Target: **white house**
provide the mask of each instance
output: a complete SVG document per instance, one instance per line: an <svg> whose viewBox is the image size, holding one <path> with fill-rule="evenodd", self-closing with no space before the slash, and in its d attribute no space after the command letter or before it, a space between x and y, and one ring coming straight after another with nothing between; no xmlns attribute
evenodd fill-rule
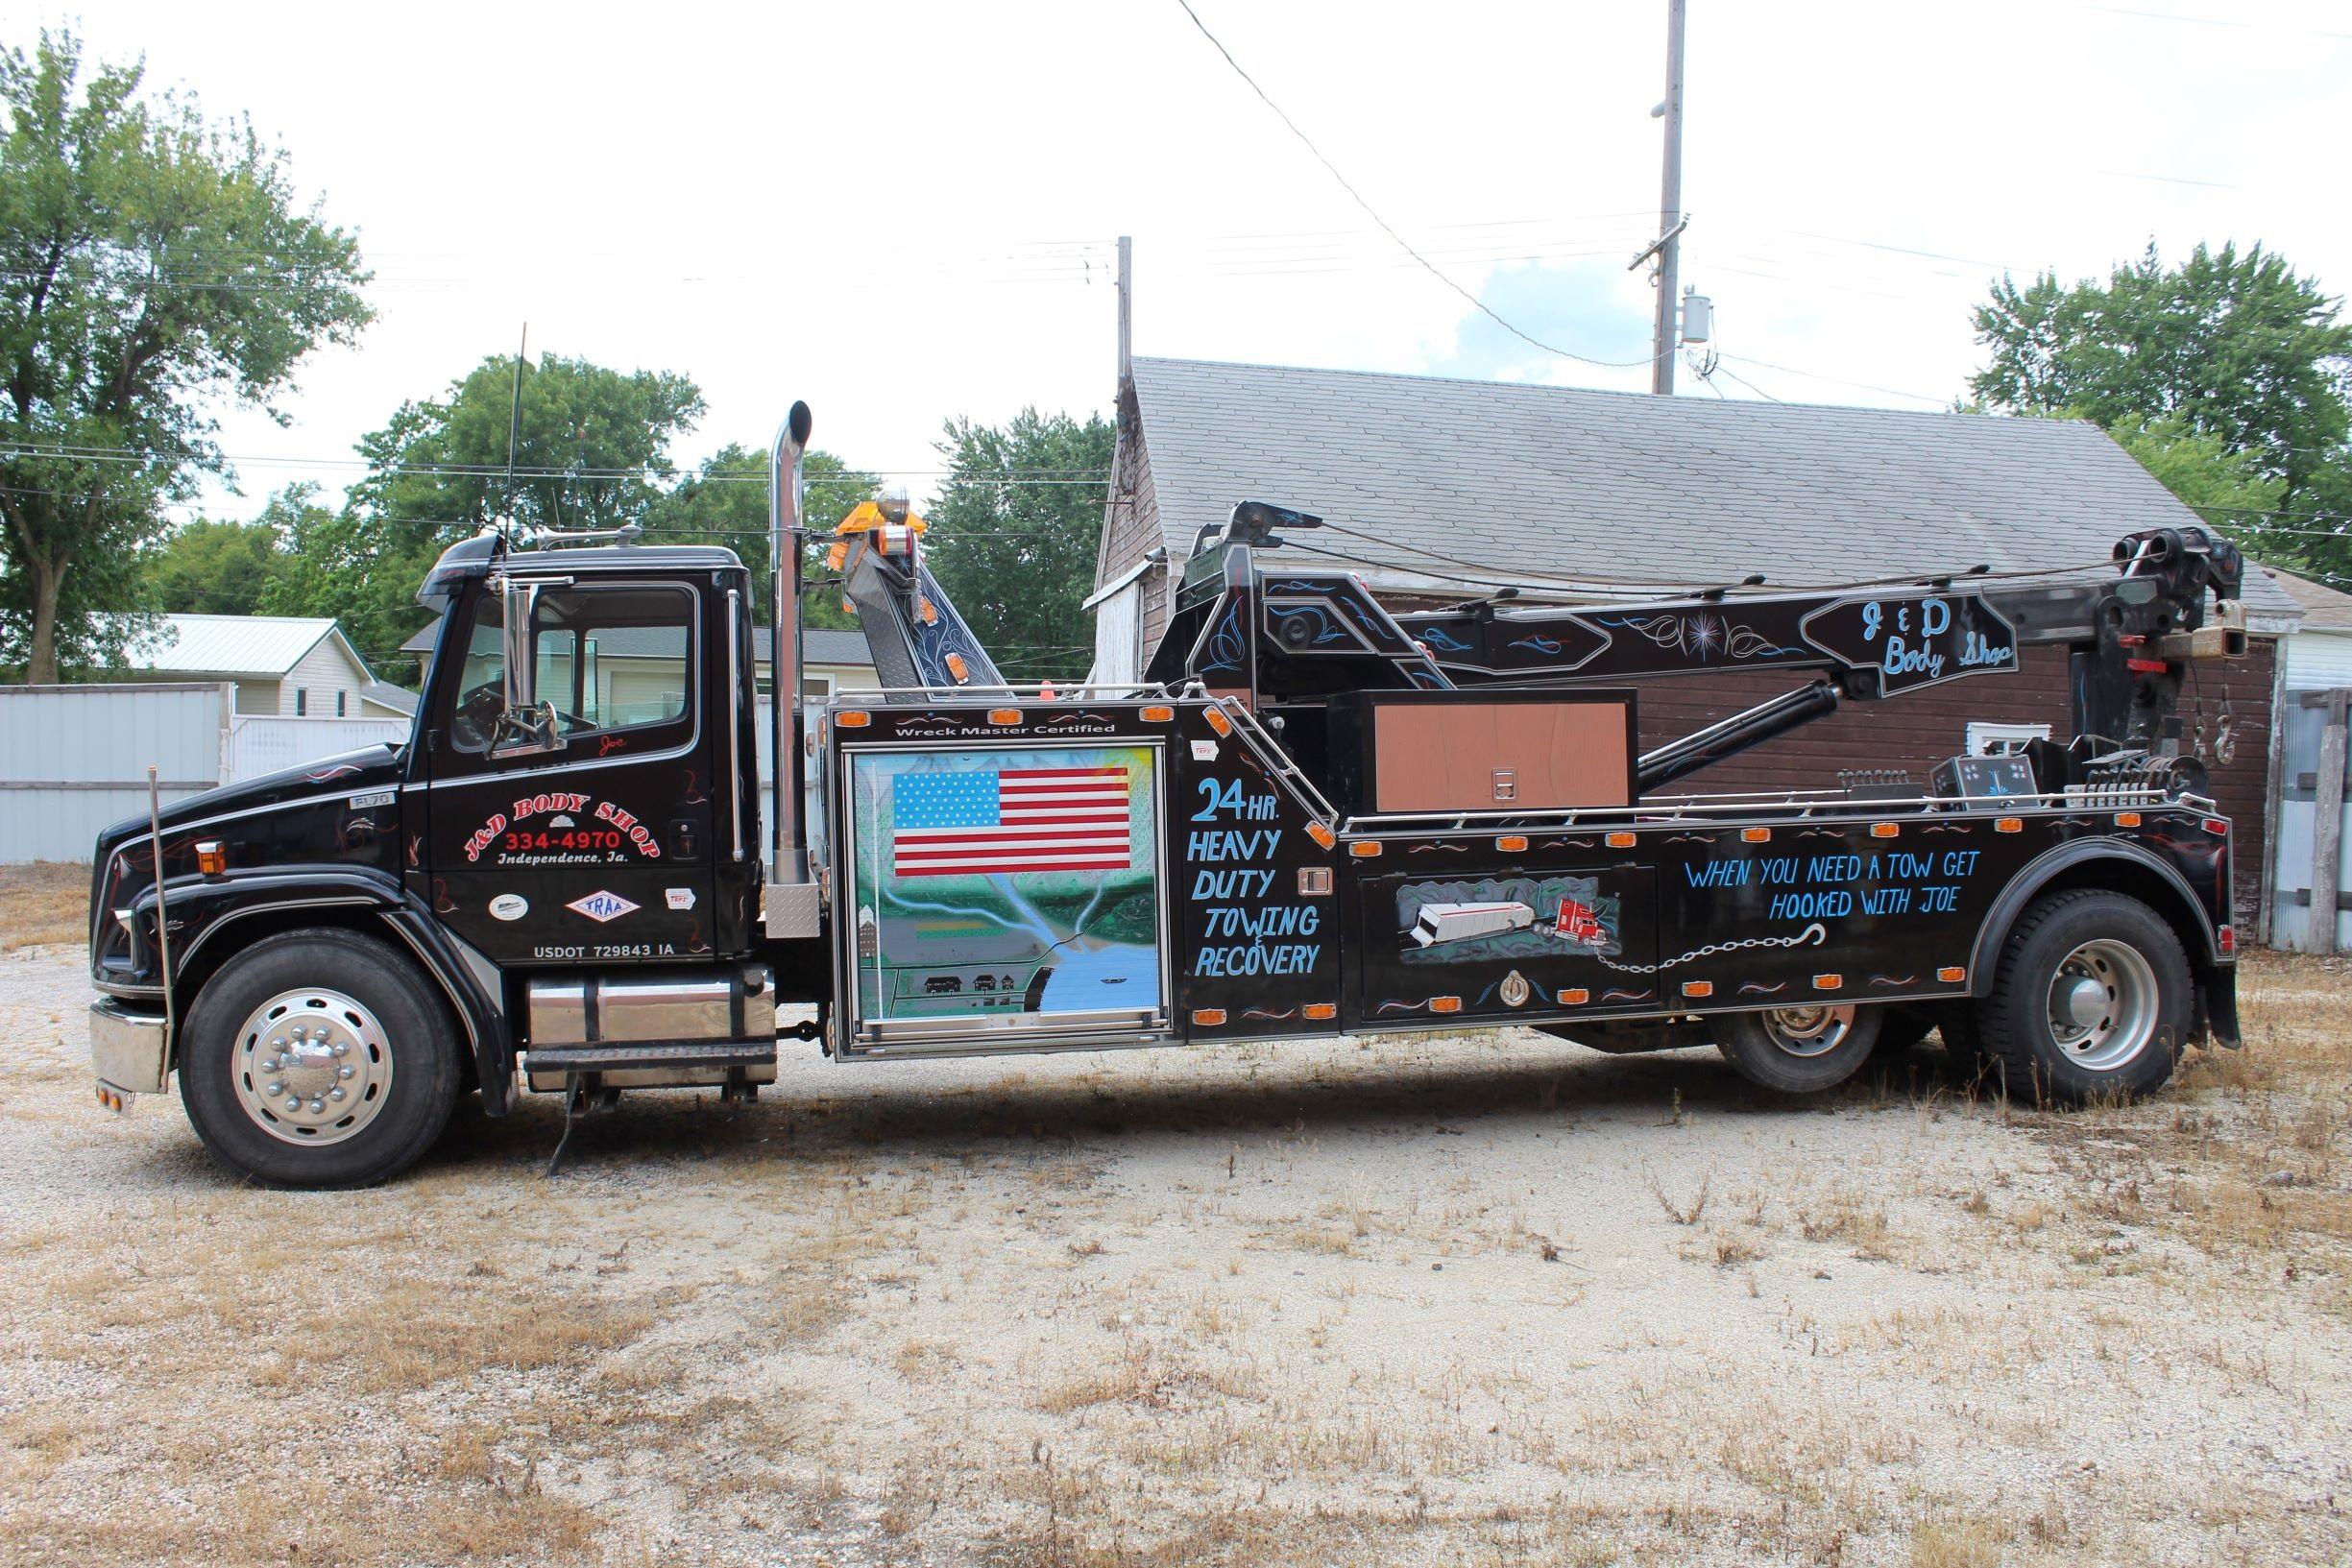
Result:
<svg viewBox="0 0 2352 1568"><path fill-rule="evenodd" d="M160 616L158 632L129 651L129 666L115 678L129 683L206 681L233 683L237 714L314 717L405 718L414 714L414 695L378 680L332 617L175 614Z"/></svg>

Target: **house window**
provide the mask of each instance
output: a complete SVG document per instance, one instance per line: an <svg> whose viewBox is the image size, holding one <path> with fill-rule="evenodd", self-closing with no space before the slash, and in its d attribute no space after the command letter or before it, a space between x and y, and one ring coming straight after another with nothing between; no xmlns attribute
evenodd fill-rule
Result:
<svg viewBox="0 0 2352 1568"><path fill-rule="evenodd" d="M306 688L298 688L296 695L296 716L306 716Z"/></svg>
<svg viewBox="0 0 2352 1568"><path fill-rule="evenodd" d="M1968 722L1965 730L1967 754L1973 756L2001 755L2023 750L2027 740L2051 738L2051 725L2045 723L2025 723L1977 720Z"/></svg>
<svg viewBox="0 0 2352 1568"><path fill-rule="evenodd" d="M336 716L340 718L347 716L347 693L339 689L336 694Z"/></svg>

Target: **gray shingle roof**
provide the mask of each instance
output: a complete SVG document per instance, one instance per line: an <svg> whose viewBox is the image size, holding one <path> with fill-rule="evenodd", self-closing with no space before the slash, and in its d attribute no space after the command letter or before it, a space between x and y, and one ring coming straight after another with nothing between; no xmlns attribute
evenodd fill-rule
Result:
<svg viewBox="0 0 2352 1568"><path fill-rule="evenodd" d="M396 685L378 680L371 680L362 689L362 694L367 700L413 716L419 704L419 695Z"/></svg>
<svg viewBox="0 0 2352 1568"><path fill-rule="evenodd" d="M2291 596L2304 612L2305 617L2301 630L2352 631L2352 595L2278 567L2263 567L2262 572Z"/></svg>
<svg viewBox="0 0 2352 1568"><path fill-rule="evenodd" d="M1201 525L1222 522L1235 501L1251 497L1301 509L1366 535L1304 534L1302 543L1360 558L1375 586L1465 591L1456 575L1515 582L1528 575L1683 585L1732 583L1758 569L1786 586L1967 567L1981 562L2004 570L2103 563L2118 537L2143 527L2190 525L2197 519L2104 433L2083 422L1649 396L1534 385L1138 357L1132 376L1170 559L1183 560ZM2294 603L2261 572L2247 572L2246 604L2257 615L2293 616Z"/></svg>

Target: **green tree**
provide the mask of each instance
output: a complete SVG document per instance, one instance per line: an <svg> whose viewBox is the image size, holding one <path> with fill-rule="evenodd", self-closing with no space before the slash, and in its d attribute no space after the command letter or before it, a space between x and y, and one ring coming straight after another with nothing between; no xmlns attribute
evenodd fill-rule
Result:
<svg viewBox="0 0 2352 1568"><path fill-rule="evenodd" d="M2171 415L2135 424L2119 425L2109 431L2116 441L2186 505L2248 546L2262 548L2264 554L2282 553L2265 546L2262 519L2277 512L2286 481L2266 475L2256 452L2230 449L2219 436L2194 432L2181 416ZM2279 543L2292 543L2292 536L2280 536Z"/></svg>
<svg viewBox="0 0 2352 1568"><path fill-rule="evenodd" d="M643 522L675 470L667 451L672 439L691 429L704 411L703 398L691 379L670 372L618 372L583 359L547 355L523 366L514 481L506 477L517 361L493 356L451 386L446 398L404 403L386 425L359 443L371 471L351 493L354 506L371 516L424 523L463 536L497 520L564 532Z"/></svg>
<svg viewBox="0 0 2352 1568"><path fill-rule="evenodd" d="M332 617L378 675L407 683L415 669L399 651L400 642L430 617L414 602L417 589L442 547L424 532L383 527L347 506L337 510L318 503L315 486L303 482L274 495L262 517L281 541L280 554L263 588L257 608L261 614Z"/></svg>
<svg viewBox="0 0 2352 1568"><path fill-rule="evenodd" d="M293 566L268 601L279 613L336 615L370 663L399 668L398 645L430 618L413 600L419 582L447 545L494 524L569 531L652 522L675 470L667 447L702 415L703 398L691 380L674 373L616 371L588 361L549 355L524 364L513 482L506 477L516 359L489 357L438 398L406 402L358 446L370 468L338 514L311 507L286 529Z"/></svg>
<svg viewBox="0 0 2352 1568"><path fill-rule="evenodd" d="M766 450L731 443L704 461L695 472L682 479L648 512L648 534L681 542L723 543L733 548L752 571L755 614L765 622L771 593L768 542L768 464ZM814 532L830 530L860 502L874 495L879 483L876 476L851 469L833 453L811 449L804 459L806 524ZM809 545L803 559L803 623L822 627L854 627L855 616L843 611L820 543Z"/></svg>
<svg viewBox="0 0 2352 1568"><path fill-rule="evenodd" d="M952 470L929 518L933 527L926 540L931 566L954 602L1008 679L1082 678L1091 663L1093 635L1081 603L1091 589L1115 432L1101 417L1042 416L1030 407L1001 427L977 426L967 419L950 420L938 447Z"/></svg>
<svg viewBox="0 0 2352 1568"><path fill-rule="evenodd" d="M2183 482L2204 461L2184 438L2207 440L2216 454L2248 458L2251 470L2219 479L2224 489L2248 477L2277 482L2263 518L2236 509L2241 503L2184 498L2211 521L2310 565L2352 572L2352 537L2342 537L2352 495L2352 325L2339 320L2339 302L2259 245L2245 252L2199 245L2180 266L2167 269L2152 246L2138 262L2116 268L2104 283L2087 279L2065 288L2048 272L2023 287L2004 277L1974 315L1976 337L1991 358L1969 383L1983 404L2011 413L2078 411L2119 436L2142 431L2142 456L2162 449Z"/></svg>
<svg viewBox="0 0 2352 1568"><path fill-rule="evenodd" d="M367 280L353 237L297 204L280 151L263 145L249 124L207 125L191 100L143 101L138 65L98 65L84 82L81 44L70 33L41 34L34 53L0 51L0 662L23 663L29 681L55 681L60 668L107 662L124 629L114 614L137 607L142 555L164 531L158 502L191 495L201 474L225 470L213 411L227 398L270 409L303 355L321 342L350 343L372 314L358 291Z"/></svg>
<svg viewBox="0 0 2352 1568"><path fill-rule="evenodd" d="M243 522L197 519L173 532L145 564L147 596L157 610L171 613L228 615L258 614L266 588L279 558L278 528L267 521Z"/></svg>

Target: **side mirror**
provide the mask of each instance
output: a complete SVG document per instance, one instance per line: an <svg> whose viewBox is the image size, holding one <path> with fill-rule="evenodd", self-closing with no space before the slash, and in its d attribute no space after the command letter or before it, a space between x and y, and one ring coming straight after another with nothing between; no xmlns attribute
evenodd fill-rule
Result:
<svg viewBox="0 0 2352 1568"><path fill-rule="evenodd" d="M500 588L503 608L504 698L489 755L496 760L561 750L566 745L552 703L535 702L535 664L532 621L541 582L507 579Z"/></svg>

